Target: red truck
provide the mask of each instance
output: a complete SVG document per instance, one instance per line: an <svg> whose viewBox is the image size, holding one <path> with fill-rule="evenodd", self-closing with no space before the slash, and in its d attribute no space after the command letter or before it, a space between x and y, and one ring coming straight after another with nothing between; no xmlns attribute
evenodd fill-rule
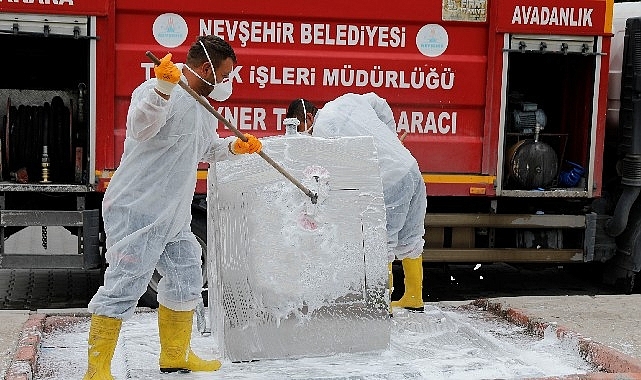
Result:
<svg viewBox="0 0 641 380"><path fill-rule="evenodd" d="M320 105L347 92L375 92L388 100L395 114L398 134L408 133L404 143L415 156L424 175L428 196L425 263L598 263L606 281L632 292L641 267L641 207L635 202L641 188L641 64L639 60L641 20L632 18L613 31L613 8L626 5L625 18L639 6L597 0L461 0L349 3L334 0L312 3L241 1L220 5L206 2L158 0L148 4L133 0L0 0L0 41L5 57L0 63L0 113L3 122L0 131L0 268L65 268L104 269L104 243L100 212L102 196L123 152L126 114L132 89L151 75L153 65L144 54L148 50L160 56L172 51L175 62L182 62L191 43L200 35L215 34L231 42L239 61L231 76L235 92L229 101L212 105L238 129L260 136L284 134L284 111L291 100L304 97ZM22 228L40 226L45 247L47 227L63 226L78 238L77 250L37 255L6 251L4 242ZM206 248L206 165L201 165L193 205L193 230ZM616 56L622 69L616 81L609 81L610 60ZM146 297L153 304L155 278ZM223 137L231 133L219 122L218 132Z"/></svg>

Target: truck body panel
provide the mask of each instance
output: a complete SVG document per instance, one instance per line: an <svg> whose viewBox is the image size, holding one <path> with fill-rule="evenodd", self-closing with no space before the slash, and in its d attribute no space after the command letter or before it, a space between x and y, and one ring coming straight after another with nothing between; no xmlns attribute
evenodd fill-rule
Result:
<svg viewBox="0 0 641 380"><path fill-rule="evenodd" d="M486 70L487 23L469 23L453 29L449 35L452 58L441 57L431 61L417 51L415 38L420 28L437 21L438 8L431 4L421 9L418 15L395 8L396 13L414 16L400 25L388 22L384 9L366 10L356 7L347 10L338 18L332 10L342 5L338 2L326 3L322 11L284 17L288 12L286 3L274 4L281 12L246 15L247 3L238 3L219 11L209 12L187 9L177 16L163 15L162 11L171 12L174 7L160 8L157 13L144 13L142 4L117 1L117 24L122 25L116 36L116 72L134 72L116 83L116 147L122 144L124 121L130 92L143 80L151 76L151 64L139 53L148 49L160 56L171 50L175 61L183 61L188 47L199 35L213 33L227 39L236 51L239 61L233 75L234 95L230 100L215 107L240 130L261 136L285 133L281 123L288 103L296 97L305 97L319 104L350 91L364 92L375 91L391 103L398 114L400 131L409 131L408 147L415 147L417 157L424 171L456 173L481 173L480 157L482 150L483 89L485 85L483 80L470 82L466 86L454 84L455 77L484 78ZM182 25L184 42L177 47L159 47L150 27L156 22L156 28L163 28L162 23ZM457 42L469 41L469 49L458 46ZM453 151L464 159L447 159ZM431 159L419 152L432 150ZM219 124L219 134L230 134Z"/></svg>

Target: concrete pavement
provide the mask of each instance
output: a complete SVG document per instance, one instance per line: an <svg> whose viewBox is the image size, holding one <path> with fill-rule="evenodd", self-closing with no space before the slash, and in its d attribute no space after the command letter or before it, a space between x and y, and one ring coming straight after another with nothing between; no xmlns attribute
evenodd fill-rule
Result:
<svg viewBox="0 0 641 380"><path fill-rule="evenodd" d="M638 328L639 324L638 303L641 299L641 295L629 295L627 296L593 296L541 297L517 297L506 299L486 299L473 301L471 305L480 307L502 317L511 322L526 327L532 333L542 337L549 333L554 333L558 339L567 342L573 347L587 360L605 372L621 374L617 379L641 379L641 346L641 332Z"/></svg>
<svg viewBox="0 0 641 380"><path fill-rule="evenodd" d="M30 316L31 312L20 310L1 310L0 315L0 377L4 378L7 369L13 360L19 340L22 332L23 326Z"/></svg>
<svg viewBox="0 0 641 380"><path fill-rule="evenodd" d="M533 321L541 321L562 326L568 330L579 333L585 338L598 342L633 357L641 359L641 298L641 294L624 295L538 296L509 297L495 298L487 300L493 303L501 304L504 310L511 309L523 310Z"/></svg>

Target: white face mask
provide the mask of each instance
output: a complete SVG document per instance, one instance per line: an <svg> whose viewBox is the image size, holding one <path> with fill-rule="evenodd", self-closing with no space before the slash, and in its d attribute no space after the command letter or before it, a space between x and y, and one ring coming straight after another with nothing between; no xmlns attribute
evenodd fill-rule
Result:
<svg viewBox="0 0 641 380"><path fill-rule="evenodd" d="M233 90L231 80L228 78L224 78L221 82L217 82L215 71L214 72L214 82L213 84L203 78L194 71L189 66L185 65L190 71L200 79L207 84L212 87L212 91L208 95L208 97L214 100L219 101L224 101L228 99L231 95ZM205 47L201 40L199 41L211 66L212 70L214 69L213 64Z"/></svg>
<svg viewBox="0 0 641 380"><path fill-rule="evenodd" d="M232 94L233 89L231 80L227 78L220 83L216 83L213 88L208 97L217 101L224 101L228 99Z"/></svg>

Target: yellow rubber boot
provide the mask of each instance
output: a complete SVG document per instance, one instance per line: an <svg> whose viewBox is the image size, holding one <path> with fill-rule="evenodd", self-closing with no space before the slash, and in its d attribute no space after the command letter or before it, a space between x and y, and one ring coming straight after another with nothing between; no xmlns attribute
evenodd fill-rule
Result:
<svg viewBox="0 0 641 380"><path fill-rule="evenodd" d="M122 322L121 319L114 318L93 314L91 320L88 344L88 368L83 380L113 380L111 373L111 363L117 342Z"/></svg>
<svg viewBox="0 0 641 380"><path fill-rule="evenodd" d="M398 301L394 301L391 303L391 307L401 307L411 310L420 311L424 311L424 303L422 297L423 267L422 255L417 258L406 258L402 260L402 264L404 272L404 280L405 288L404 295Z"/></svg>
<svg viewBox="0 0 641 380"><path fill-rule="evenodd" d="M192 351L190 345L194 310L188 311L175 311L160 305L158 309L158 325L161 349L159 363L161 372L171 372L210 371L216 371L221 367L221 363L217 360L204 360L195 355Z"/></svg>

